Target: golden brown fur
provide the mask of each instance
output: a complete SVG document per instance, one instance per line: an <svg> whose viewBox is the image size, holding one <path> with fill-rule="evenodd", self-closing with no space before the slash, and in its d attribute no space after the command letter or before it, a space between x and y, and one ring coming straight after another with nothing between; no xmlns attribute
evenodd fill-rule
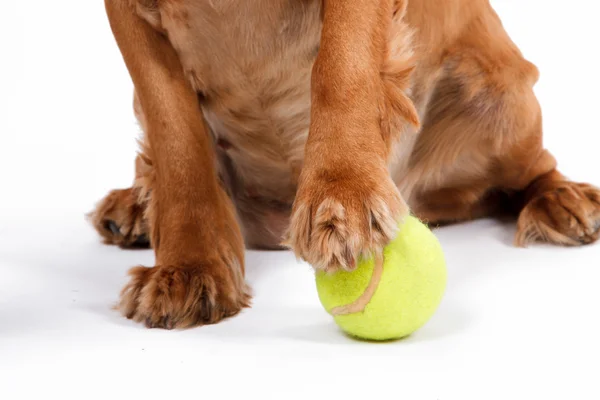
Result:
<svg viewBox="0 0 600 400"><path fill-rule="evenodd" d="M105 0L111 26L135 86L134 110L144 132L133 188L109 193L90 218L107 242L127 246L151 243L156 253L157 267L132 269L130 282L123 291L120 306L124 314L151 327L184 327L216 322L248 306L250 295L244 280L243 247L279 248L283 242L319 270L352 269L359 256L379 251L396 233L397 221L410 211L433 224L472 219L503 211L519 214L516 244L525 245L535 241L572 245L592 243L600 236L600 191L592 186L570 182L556 171L556 160L542 147L541 112L532 90L539 74L535 66L522 57L487 0L254 0Z"/></svg>

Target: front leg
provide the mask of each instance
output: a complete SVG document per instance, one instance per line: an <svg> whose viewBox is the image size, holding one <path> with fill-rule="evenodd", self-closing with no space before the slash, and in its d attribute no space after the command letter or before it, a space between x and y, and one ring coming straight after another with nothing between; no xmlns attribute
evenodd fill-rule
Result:
<svg viewBox="0 0 600 400"><path fill-rule="evenodd" d="M305 160L294 205L287 242L297 255L317 268L331 271L341 268L348 270L354 269L358 258L380 251L395 235L399 220L408 213L408 208L388 172L388 159L395 132L390 131L391 119L399 114L407 121L416 124L418 119L413 105L388 76L390 51L388 47L392 17L403 12L404 2L389 0L325 0L324 5L324 21L320 51L314 66L312 78L312 103L310 132L305 151ZM405 64L395 65L392 69L396 77L407 77L412 67L406 58Z"/></svg>
<svg viewBox="0 0 600 400"><path fill-rule="evenodd" d="M151 195L146 213L150 227L150 239L155 251L157 264L154 268L138 267L130 270L131 280L121 294L120 309L123 314L150 327L177 328L213 323L237 313L249 304L249 292L244 280L244 251L243 242L231 202L217 181L214 156L210 139L204 126L196 94L186 80L178 57L168 39L137 15L132 1L120 0L106 0L106 8L113 32L133 81L144 114L148 156L154 168L150 182Z"/></svg>

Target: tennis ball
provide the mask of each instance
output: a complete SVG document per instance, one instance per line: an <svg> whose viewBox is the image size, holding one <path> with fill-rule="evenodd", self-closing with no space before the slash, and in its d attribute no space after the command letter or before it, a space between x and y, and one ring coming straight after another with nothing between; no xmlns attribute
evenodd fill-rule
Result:
<svg viewBox="0 0 600 400"><path fill-rule="evenodd" d="M361 260L353 272L341 271L330 274L321 271L316 273L316 285L320 301L326 310L334 316L334 320L341 329L350 335L358 338L370 340L388 340L406 337L420 328L433 316L441 301L445 290L447 275L445 261L440 243L428 227L414 217L408 216L400 226L399 234L383 251L383 256Z"/></svg>

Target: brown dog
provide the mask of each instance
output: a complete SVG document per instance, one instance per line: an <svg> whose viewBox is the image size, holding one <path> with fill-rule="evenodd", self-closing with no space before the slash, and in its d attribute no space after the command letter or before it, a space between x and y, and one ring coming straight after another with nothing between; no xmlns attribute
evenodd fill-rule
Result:
<svg viewBox="0 0 600 400"><path fill-rule="evenodd" d="M133 188L110 192L91 217L105 241L126 247L151 243L157 256L155 268L135 267L119 301L123 314L150 327L184 327L214 323L247 307L251 298L244 277L244 246L267 249L276 248L283 242L317 269L353 268L358 257L380 250L395 234L397 222L410 211L433 224L472 219L507 210L518 215L517 245L538 241L569 245L588 244L600 236L600 191L588 185L569 182L556 169L555 159L542 147L541 113L532 89L539 73L510 40L487 0L105 0L111 26L135 86L135 111L145 133Z"/></svg>

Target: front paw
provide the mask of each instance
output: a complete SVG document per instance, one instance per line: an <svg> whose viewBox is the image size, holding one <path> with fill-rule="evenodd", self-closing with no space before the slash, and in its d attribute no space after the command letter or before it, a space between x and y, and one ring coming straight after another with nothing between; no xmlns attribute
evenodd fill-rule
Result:
<svg viewBox="0 0 600 400"><path fill-rule="evenodd" d="M379 251L392 240L398 230L398 221L408 214L408 208L385 168L375 168L359 172L335 173L328 171L313 171L306 173L301 182L293 209L291 220L285 243L296 255L309 263L316 269L333 272L339 269L353 270L361 257L368 257Z"/></svg>
<svg viewBox="0 0 600 400"><path fill-rule="evenodd" d="M138 322L143 322L149 328L184 328L215 323L239 313L243 308L249 306L250 298L249 288L244 281L240 265L235 262L226 263L222 260L195 265L181 266L162 265L149 268L140 266L130 269L131 280L123 289L118 307L123 315Z"/></svg>

